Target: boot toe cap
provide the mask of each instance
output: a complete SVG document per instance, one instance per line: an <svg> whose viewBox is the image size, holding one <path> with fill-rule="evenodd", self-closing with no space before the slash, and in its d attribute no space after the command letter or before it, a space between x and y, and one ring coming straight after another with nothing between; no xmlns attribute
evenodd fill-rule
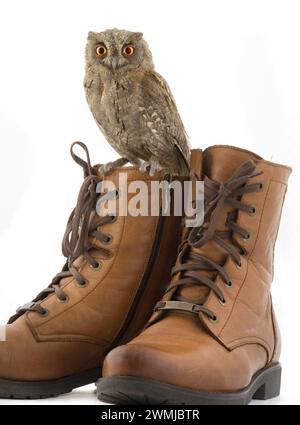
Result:
<svg viewBox="0 0 300 425"><path fill-rule="evenodd" d="M182 353L180 349L176 349L176 345L170 344L163 348L132 343L114 349L109 353L104 362L103 373L103 377L120 376L124 376L137 377L159 381L178 386L200 389L214 390L218 387L219 391L228 387L228 379L229 375L228 371L221 362L213 360L209 353L203 353L195 361L195 350L186 350Z"/></svg>
<svg viewBox="0 0 300 425"><path fill-rule="evenodd" d="M265 354L260 347L253 345L242 347L230 352L211 338L206 344L201 344L188 340L171 338L157 339L155 344L137 340L123 346L117 347L108 354L104 362L103 377L122 376L128 376L154 380L177 386L206 391L230 391L239 390L247 386L255 372L264 366L266 359Z"/></svg>

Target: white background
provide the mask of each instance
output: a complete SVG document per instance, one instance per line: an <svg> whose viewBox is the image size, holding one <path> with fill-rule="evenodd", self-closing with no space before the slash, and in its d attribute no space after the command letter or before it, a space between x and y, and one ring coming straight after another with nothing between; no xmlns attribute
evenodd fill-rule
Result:
<svg viewBox="0 0 300 425"><path fill-rule="evenodd" d="M120 0L108 1L78 0L66 1L11 0L0 4L0 248L1 267L0 290L0 319L3 324L18 306L31 299L48 284L63 263L60 246L67 218L74 205L82 178L81 170L69 157L69 144L78 139L88 143L94 162L104 162L114 159L116 155L103 138L93 120L85 100L82 84L84 72L84 51L87 32L116 27L142 31L152 50L157 69L168 81L175 96L193 147L205 147L215 144L231 144L252 150L266 158L291 165L294 169L285 206L277 247L273 294L283 338L282 362L284 371L281 397L271 402L275 404L300 404L299 365L300 350L299 337L299 313L300 287L298 266L300 257L299 231L300 135L300 1L254 1L179 0L165 1ZM98 403L93 394L93 385L62 397L34 403Z"/></svg>

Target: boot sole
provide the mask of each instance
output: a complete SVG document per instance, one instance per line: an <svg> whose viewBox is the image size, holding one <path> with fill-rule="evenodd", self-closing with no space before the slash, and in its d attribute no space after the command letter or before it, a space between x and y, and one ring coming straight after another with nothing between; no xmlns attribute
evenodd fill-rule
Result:
<svg viewBox="0 0 300 425"><path fill-rule="evenodd" d="M244 389L236 392L205 392L177 386L153 380L128 376L105 377L98 380L97 387L97 395L99 400L107 403L121 405L222 405L248 405L252 399L265 400L279 396L280 392L281 376L281 365L277 363L271 365L255 374L252 379L251 383Z"/></svg>
<svg viewBox="0 0 300 425"><path fill-rule="evenodd" d="M53 380L37 381L19 381L3 379L0 379L0 398L21 399L39 399L53 397L70 392L74 389L83 386L93 383L95 383L101 374L101 370L98 368L76 374Z"/></svg>

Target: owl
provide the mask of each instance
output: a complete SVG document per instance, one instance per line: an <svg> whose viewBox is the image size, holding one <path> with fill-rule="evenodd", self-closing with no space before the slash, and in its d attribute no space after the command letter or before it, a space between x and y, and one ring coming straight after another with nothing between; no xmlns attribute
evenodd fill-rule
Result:
<svg viewBox="0 0 300 425"><path fill-rule="evenodd" d="M119 165L129 162L140 167L141 171L149 171L151 175L162 169L168 174L188 175L190 151L187 136L170 89L164 78L155 71L151 53L142 33L115 29L111 29L99 33L89 32L86 50L86 70L84 84L87 101L94 117L100 129L110 144L122 158L115 162Z"/></svg>

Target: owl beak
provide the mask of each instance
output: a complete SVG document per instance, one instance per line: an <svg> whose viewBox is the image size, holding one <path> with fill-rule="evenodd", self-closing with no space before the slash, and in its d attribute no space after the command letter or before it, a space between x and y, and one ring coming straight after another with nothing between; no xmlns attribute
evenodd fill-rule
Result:
<svg viewBox="0 0 300 425"><path fill-rule="evenodd" d="M112 57L111 60L111 66L114 71L115 71L118 65L118 59L116 57Z"/></svg>

